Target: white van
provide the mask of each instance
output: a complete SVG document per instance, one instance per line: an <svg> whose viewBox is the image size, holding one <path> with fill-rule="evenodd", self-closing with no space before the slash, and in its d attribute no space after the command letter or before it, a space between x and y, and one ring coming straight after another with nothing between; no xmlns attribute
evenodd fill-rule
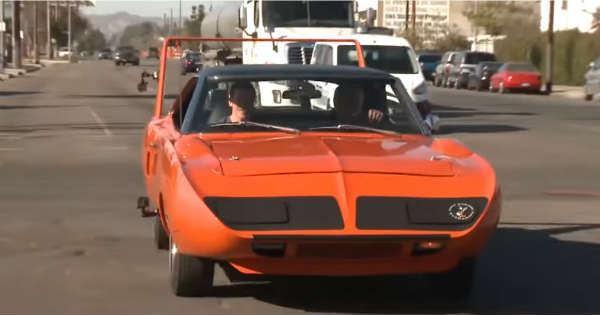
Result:
<svg viewBox="0 0 600 315"><path fill-rule="evenodd" d="M413 101L417 103L428 101L428 96L426 82L422 73L415 54L410 44L405 39L386 35L364 34L357 34L355 35L345 36L345 38L358 40L362 47L366 65L368 67L375 68L387 72L400 79ZM311 64L339 65L357 65L357 55L354 43L336 42L316 42L311 59Z"/></svg>

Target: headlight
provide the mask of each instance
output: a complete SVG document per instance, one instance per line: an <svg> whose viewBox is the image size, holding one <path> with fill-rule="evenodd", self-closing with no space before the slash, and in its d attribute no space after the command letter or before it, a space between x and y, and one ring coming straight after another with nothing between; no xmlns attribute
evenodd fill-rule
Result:
<svg viewBox="0 0 600 315"><path fill-rule="evenodd" d="M413 89L413 93L417 95L421 95L426 93L427 92L427 88L425 82L421 82L417 87Z"/></svg>

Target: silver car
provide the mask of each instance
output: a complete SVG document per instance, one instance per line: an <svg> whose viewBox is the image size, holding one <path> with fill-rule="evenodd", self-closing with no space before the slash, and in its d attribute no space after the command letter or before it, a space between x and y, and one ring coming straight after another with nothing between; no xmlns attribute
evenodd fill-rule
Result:
<svg viewBox="0 0 600 315"><path fill-rule="evenodd" d="M596 93L600 93L600 58L597 59L589 64L589 69L585 75L585 81L584 88L585 100L591 101Z"/></svg>

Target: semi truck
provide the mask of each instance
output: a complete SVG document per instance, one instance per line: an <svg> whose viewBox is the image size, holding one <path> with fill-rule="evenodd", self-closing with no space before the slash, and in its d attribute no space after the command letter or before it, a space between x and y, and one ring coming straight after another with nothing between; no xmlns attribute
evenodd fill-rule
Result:
<svg viewBox="0 0 600 315"><path fill-rule="evenodd" d="M201 24L201 32L203 37L263 38L341 38L354 33L356 5L353 0L339 1L281 1L259 0L244 0L240 2L228 2L208 14ZM201 45L206 59L217 63L226 64L230 63L261 64L276 63L309 64L312 54L313 44L300 42L208 42Z"/></svg>

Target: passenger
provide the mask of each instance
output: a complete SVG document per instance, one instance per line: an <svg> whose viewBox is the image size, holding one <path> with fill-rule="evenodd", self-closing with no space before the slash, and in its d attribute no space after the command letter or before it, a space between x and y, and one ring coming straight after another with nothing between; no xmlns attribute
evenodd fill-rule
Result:
<svg viewBox="0 0 600 315"><path fill-rule="evenodd" d="M380 123L384 117L384 113L380 110L375 108L370 108L363 106L366 102L366 94L365 89L363 86L356 84L340 84L336 89L334 95L334 109L337 119L340 124L367 124Z"/></svg>
<svg viewBox="0 0 600 315"><path fill-rule="evenodd" d="M231 108L231 114L223 119L224 123L230 122L237 123L250 120L255 101L256 95L254 87L249 82L236 82L231 87L229 91L228 103Z"/></svg>

